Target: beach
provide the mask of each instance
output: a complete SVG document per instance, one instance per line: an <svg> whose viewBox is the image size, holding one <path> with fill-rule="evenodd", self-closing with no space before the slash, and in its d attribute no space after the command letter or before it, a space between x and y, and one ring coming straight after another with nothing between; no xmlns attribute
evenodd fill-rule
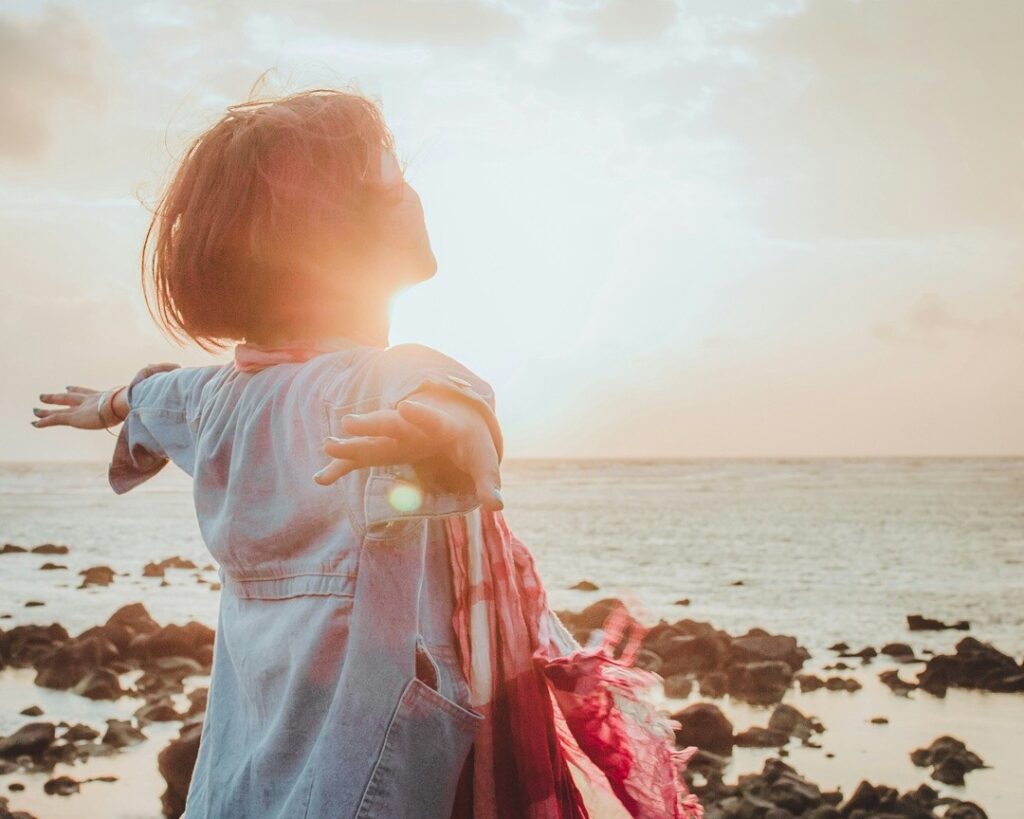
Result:
<svg viewBox="0 0 1024 819"><path fill-rule="evenodd" d="M655 691L660 706L674 714L701 702L716 706L738 736L751 726L765 727L781 701L822 725L807 744L794 736L773 747L730 746L721 770L725 783L762 770L767 759L782 759L809 782L849 799L863 780L907 792L926 784L941 795L978 804L993 819L1014 819L1024 798L1017 758L1024 695L951 686L940 696L917 687L898 694L878 676L897 670L902 681L913 681L932 656L952 655L967 636L1020 660L1024 650L1024 459L834 459L736 461L525 461L506 464L503 488L508 522L535 554L552 606L572 626L573 616L609 598L621 600L641 625L653 629L679 623L674 638L716 629L731 652L753 628L775 638L769 653L788 639L801 650L799 665L777 701L758 703L760 686L715 693L700 664L685 666L668 693ZM212 630L219 598L216 569L198 534L188 478L170 467L145 485L120 498L109 491L104 463L0 465L0 541L25 549L0 555L0 629L58 624L71 636L106 623L113 613L139 602L159 629L193 622ZM156 759L184 724L174 718L141 723L144 739L45 771L12 770L0 775L11 808L43 817L159 817L165 784ZM107 719L127 720L136 728L145 697L94 698L34 684L36 668L9 664L0 671L0 734L8 736L33 720L87 725L104 734ZM910 756L945 734L957 738L987 766L966 772L964 786L938 782ZM166 695L176 714L202 718L195 704L209 679L179 664ZM86 782L67 796L45 793L45 783L60 776L117 778ZM803 689L797 676L854 680L858 687ZM916 614L962 628L910 630L907 617ZM109 582L82 585L86 568L110 567ZM917 661L880 651L891 643L908 645ZM120 688L137 686L139 669L122 672ZM33 552L45 543L68 548ZM164 650L148 646L148 661ZM21 714L34 705L41 714Z"/></svg>

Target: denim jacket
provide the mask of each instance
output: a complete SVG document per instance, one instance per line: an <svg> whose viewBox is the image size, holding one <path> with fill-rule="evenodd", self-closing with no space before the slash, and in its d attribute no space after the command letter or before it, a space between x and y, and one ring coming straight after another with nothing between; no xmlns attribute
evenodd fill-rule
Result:
<svg viewBox="0 0 1024 819"><path fill-rule="evenodd" d="M443 516L467 513L478 506L472 487L445 489L424 482L409 465L355 471L324 488L311 479L330 459L322 450L325 436L343 437L342 416L389 407L429 383L454 390L480 406L497 431L490 385L454 360L418 344L379 348L349 344L301 363L276 364L256 373L243 373L232 364L139 373L126 390L130 410L119 435L108 476L113 490L122 494L155 474L170 460L193 477L193 495L201 535L219 566L222 588L207 711L184 819L347 819L353 817L448 819L461 773L484 717L471 708L451 622L453 599Z"/></svg>

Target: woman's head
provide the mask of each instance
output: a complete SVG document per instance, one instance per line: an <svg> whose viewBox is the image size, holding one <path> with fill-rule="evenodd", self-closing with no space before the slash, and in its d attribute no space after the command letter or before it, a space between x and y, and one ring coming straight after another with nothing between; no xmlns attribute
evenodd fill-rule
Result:
<svg viewBox="0 0 1024 819"><path fill-rule="evenodd" d="M362 303L385 300L402 287L432 276L436 268L417 195L404 179L393 150L393 138L376 104L358 93L318 90L231 106L223 118L193 141L156 209L143 248L143 275L147 302L152 312L151 289L156 303L155 318L178 339L191 338L207 349L223 346L230 341L302 337L331 326L337 336L345 333L334 317L356 312Z"/></svg>

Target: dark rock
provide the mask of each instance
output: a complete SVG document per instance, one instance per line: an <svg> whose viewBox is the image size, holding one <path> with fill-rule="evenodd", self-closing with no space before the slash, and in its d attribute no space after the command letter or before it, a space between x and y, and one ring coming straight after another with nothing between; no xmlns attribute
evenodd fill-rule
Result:
<svg viewBox="0 0 1024 819"><path fill-rule="evenodd" d="M158 755L158 768L167 783L167 787L161 797L164 816L170 819L176 819L182 815L198 751L202 727L202 721L183 725L178 737L169 743Z"/></svg>
<svg viewBox="0 0 1024 819"><path fill-rule="evenodd" d="M169 624L150 634L136 636L129 645L128 655L142 658L149 658L175 656L192 658L204 666L209 665L212 659L212 649L215 633L212 629L196 621L190 621L185 625Z"/></svg>
<svg viewBox="0 0 1024 819"><path fill-rule="evenodd" d="M46 605L45 601L29 600L24 603L24 607L40 607Z"/></svg>
<svg viewBox="0 0 1024 819"><path fill-rule="evenodd" d="M662 658L655 652L647 648L642 648L637 652L636 659L636 665L642 669L655 673L660 674L663 663Z"/></svg>
<svg viewBox="0 0 1024 819"><path fill-rule="evenodd" d="M17 553L24 553L29 552L27 548L6 542L0 551L0 554Z"/></svg>
<svg viewBox="0 0 1024 819"><path fill-rule="evenodd" d="M919 767L934 766L930 777L946 784L964 786L964 774L973 770L986 767L978 755L968 750L963 742L951 736L942 736L933 741L929 747L912 751L910 755L912 763Z"/></svg>
<svg viewBox="0 0 1024 819"><path fill-rule="evenodd" d="M33 705L21 710L19 713L23 715L30 716L39 716L44 713L42 708L37 705Z"/></svg>
<svg viewBox="0 0 1024 819"><path fill-rule="evenodd" d="M689 697L692 691L694 683L693 678L686 674L682 673L669 676L663 680L663 686L664 692L667 697L683 699Z"/></svg>
<svg viewBox="0 0 1024 819"><path fill-rule="evenodd" d="M78 589L93 585L100 585L104 586L108 585L113 581L115 574L113 570L108 566L95 566L80 571L78 574L84 577Z"/></svg>
<svg viewBox="0 0 1024 819"><path fill-rule="evenodd" d="M703 635L667 634L651 647L663 658L661 674L665 677L680 673L700 674L715 669L722 660L723 648L719 640L713 635Z"/></svg>
<svg viewBox="0 0 1024 819"><path fill-rule="evenodd" d="M87 673L73 688L73 692L94 700L115 700L126 693L121 687L118 675L106 668L97 668Z"/></svg>
<svg viewBox="0 0 1024 819"><path fill-rule="evenodd" d="M62 734L61 739L71 742L80 741L92 741L100 736L100 732L93 728L83 723L78 723L70 727Z"/></svg>
<svg viewBox="0 0 1024 819"><path fill-rule="evenodd" d="M792 668L787 662L777 661L752 662L733 666L729 669L728 684L728 691L730 695L754 704L773 704L781 701L787 690L792 678Z"/></svg>
<svg viewBox="0 0 1024 819"><path fill-rule="evenodd" d="M914 657L914 652L912 647L905 643L889 643L882 647L880 651L881 654L896 658L901 657Z"/></svg>
<svg viewBox="0 0 1024 819"><path fill-rule="evenodd" d="M68 568L65 564L58 564L50 562L46 562L39 567L40 570L59 570Z"/></svg>
<svg viewBox="0 0 1024 819"><path fill-rule="evenodd" d="M833 676L825 679L825 686L828 690L839 691L843 690L851 692L859 690L863 687L855 678L842 678L837 676Z"/></svg>
<svg viewBox="0 0 1024 819"><path fill-rule="evenodd" d="M720 698L724 696L728 689L728 677L724 672L716 671L705 675L700 678L699 692L702 696L712 698Z"/></svg>
<svg viewBox="0 0 1024 819"><path fill-rule="evenodd" d="M953 624L946 624L941 621L925 617L921 615L908 615L907 620L908 628L912 631L957 629L960 630L969 630L970 626L968 621L961 620Z"/></svg>
<svg viewBox="0 0 1024 819"><path fill-rule="evenodd" d="M857 652L852 652L848 651L841 652L839 656L850 658L856 657L866 661L873 659L878 654L877 650L870 646L863 648Z"/></svg>
<svg viewBox="0 0 1024 819"><path fill-rule="evenodd" d="M830 650L838 652L843 652L848 651L850 647L847 643L843 642L838 642L829 647L829 651Z"/></svg>
<svg viewBox="0 0 1024 819"><path fill-rule="evenodd" d="M948 687L957 687L1002 692L1024 692L1024 667L1018 665L1013 658L1001 652L989 644L981 642L972 637L965 637L956 644L956 655L936 655L930 658L918 677L919 687L937 696L944 696Z"/></svg>
<svg viewBox="0 0 1024 819"><path fill-rule="evenodd" d="M686 606L690 606L691 602L689 598L682 598L675 601L674 602L675 605Z"/></svg>
<svg viewBox="0 0 1024 819"><path fill-rule="evenodd" d="M908 696L910 691L914 690L917 686L911 683L904 681L900 676L898 671L894 669L890 669L880 673L878 676L881 682L891 689L895 693L901 696Z"/></svg>
<svg viewBox="0 0 1024 819"><path fill-rule="evenodd" d="M789 735L783 731L770 728L752 726L734 735L734 745L742 747L781 747L789 741Z"/></svg>
<svg viewBox="0 0 1024 819"><path fill-rule="evenodd" d="M731 755L733 743L733 726L718 707L712 703L700 702L691 705L673 714L672 718L680 722L681 728L676 731L676 742L683 747L694 746L721 755Z"/></svg>
<svg viewBox="0 0 1024 819"><path fill-rule="evenodd" d="M876 724L881 725L889 723L889 718L882 716L877 716L870 719L869 722L872 724Z"/></svg>
<svg viewBox="0 0 1024 819"><path fill-rule="evenodd" d="M947 809L942 819L987 819L987 815L983 809L973 802L963 801L958 801Z"/></svg>
<svg viewBox="0 0 1024 819"><path fill-rule="evenodd" d="M747 634L734 639L729 648L729 659L732 664L740 664L767 661L779 661L787 663L793 671L799 670L810 656L808 651L799 645L794 637L783 635L772 635L761 629L751 629Z"/></svg>
<svg viewBox="0 0 1024 819"><path fill-rule="evenodd" d="M31 549L31 552L37 554L47 554L51 555L60 554L69 554L69 547L65 545L60 545L49 543L44 543Z"/></svg>
<svg viewBox="0 0 1024 819"><path fill-rule="evenodd" d="M115 645L101 636L91 635L85 637L81 636L66 641L49 654L39 659L35 664L37 671L35 681L38 686L58 689L69 689L77 685L91 673L107 662L118 657L118 651Z"/></svg>
<svg viewBox="0 0 1024 819"><path fill-rule="evenodd" d="M165 572L164 568L161 564L150 562L144 566L142 574L146 577L163 577Z"/></svg>
<svg viewBox="0 0 1024 819"><path fill-rule="evenodd" d="M130 720L106 719L107 729L102 738L102 743L119 748L139 743L145 739L146 735L138 728L133 726Z"/></svg>
<svg viewBox="0 0 1024 819"><path fill-rule="evenodd" d="M825 686L825 682L819 677L813 674L797 674L796 679L802 692L805 692L817 690Z"/></svg>
<svg viewBox="0 0 1024 819"><path fill-rule="evenodd" d="M0 796L0 819L36 819L33 815L24 811L15 811L10 809L8 798Z"/></svg>
<svg viewBox="0 0 1024 819"><path fill-rule="evenodd" d="M785 703L777 705L769 719L768 728L779 731L788 736L794 736L802 740L806 740L814 733L820 733L824 732L824 726L815 718L811 718L806 716L793 706Z"/></svg>
<svg viewBox="0 0 1024 819"><path fill-rule="evenodd" d="M134 715L141 725L147 722L163 722L179 720L182 717L177 712L172 701L168 698L163 698L155 702L148 703L135 710Z"/></svg>
<svg viewBox="0 0 1024 819"><path fill-rule="evenodd" d="M53 652L58 645L69 639L68 633L62 625L54 623L49 626L31 625L17 626L0 634L0 654L6 663L16 667L25 667L33 665L41 658Z"/></svg>
<svg viewBox="0 0 1024 819"><path fill-rule="evenodd" d="M185 715L187 717L206 712L208 697L208 687L204 686L193 690L186 695L191 704Z"/></svg>
<svg viewBox="0 0 1024 819"><path fill-rule="evenodd" d="M69 776L58 776L47 781L43 786L45 793L52 795L68 796L79 791L79 785L78 781Z"/></svg>
<svg viewBox="0 0 1024 819"><path fill-rule="evenodd" d="M0 740L0 758L14 759L22 755L33 757L39 757L55 740L55 724L47 722L32 722L21 727L14 733Z"/></svg>
<svg viewBox="0 0 1024 819"><path fill-rule="evenodd" d="M600 589L597 585L592 582L588 580L582 580L570 588L577 590L594 591Z"/></svg>

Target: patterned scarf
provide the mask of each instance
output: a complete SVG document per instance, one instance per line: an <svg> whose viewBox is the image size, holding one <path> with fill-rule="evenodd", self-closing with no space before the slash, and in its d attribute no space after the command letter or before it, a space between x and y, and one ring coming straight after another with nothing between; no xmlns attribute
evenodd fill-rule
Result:
<svg viewBox="0 0 1024 819"><path fill-rule="evenodd" d="M680 723L661 715L645 696L658 677L633 665L645 630L621 606L608 617L600 646L582 648L551 611L530 550L511 532L500 513L479 510L446 521L455 596L453 622L473 707L486 716L472 749L472 777L462 784L452 819L589 819L591 814L649 819L701 819L704 810L696 796L688 791L681 774L697 748L674 749L674 730ZM618 660L612 656L627 625L632 631Z"/></svg>

